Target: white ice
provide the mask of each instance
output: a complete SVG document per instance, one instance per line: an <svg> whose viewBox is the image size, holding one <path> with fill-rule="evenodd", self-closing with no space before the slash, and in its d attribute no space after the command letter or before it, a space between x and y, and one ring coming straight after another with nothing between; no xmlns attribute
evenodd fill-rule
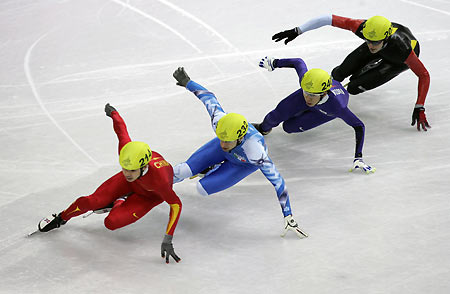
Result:
<svg viewBox="0 0 450 294"><path fill-rule="evenodd" d="M0 2L0 133L1 137L0 173L0 293L395 293L450 293L450 130L448 89L450 34L450 2L446 0L251 1L81 0L12 1L4 0ZM287 45L270 40L274 33L299 25L311 18L327 12L360 19L380 14L408 26L420 41L422 61L431 73L431 84L426 103L426 112L432 128L427 132L419 132L409 124L417 93L417 77L409 70L382 87L351 98L350 107L366 124L365 161L377 168L376 174L348 173L354 151L354 131L343 122L337 120L302 134L287 135L278 127L266 139L270 154L287 183L294 216L310 237L301 241L292 233L281 239L283 217L273 188L259 171L230 189L206 198L196 195L195 180L187 180L174 187L184 206L173 244L183 261L166 265L161 258L159 250L168 218L169 207L164 202L135 224L113 232L104 228L102 215L73 219L61 229L26 239L25 234L34 229L41 218L64 209L79 196L91 194L102 182L118 171L117 142L110 119L104 115L103 106L109 102L119 110L133 139L147 142L173 164L186 160L191 153L214 136L205 107L191 93L176 85L171 72L183 65L192 78L214 92L226 111L242 113L251 122L257 122L281 100L299 87L295 70L284 69L268 72L258 67L259 59L267 55L277 57L302 57L310 68L318 67L329 71L362 41L348 31L327 27L306 33Z"/></svg>

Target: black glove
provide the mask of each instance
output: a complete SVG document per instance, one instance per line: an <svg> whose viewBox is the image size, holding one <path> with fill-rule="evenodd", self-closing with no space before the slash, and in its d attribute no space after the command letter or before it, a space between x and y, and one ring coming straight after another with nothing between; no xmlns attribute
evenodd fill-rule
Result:
<svg viewBox="0 0 450 294"><path fill-rule="evenodd" d="M286 38L285 42L284 42L287 46L287 43L293 40L299 35L301 34L301 32L297 27L295 28L290 30L286 30L282 32L280 32L272 36L272 40L275 40L275 42L278 42Z"/></svg>
<svg viewBox="0 0 450 294"><path fill-rule="evenodd" d="M418 107L415 107L413 111L412 117L412 121L411 126L414 126L417 122L417 130L420 131L420 128L421 126L424 131L427 131L427 127L430 128L431 128L426 118L425 112L425 108L422 106Z"/></svg>
<svg viewBox="0 0 450 294"><path fill-rule="evenodd" d="M263 131L261 125L263 124L261 123L251 123L255 128L257 130L264 136L268 135L270 133L272 129L266 130L268 131Z"/></svg>
<svg viewBox="0 0 450 294"><path fill-rule="evenodd" d="M111 113L114 111L116 111L116 109L108 103L105 105L105 109L104 109L107 116L111 117Z"/></svg>
<svg viewBox="0 0 450 294"><path fill-rule="evenodd" d="M179 67L173 74L173 76L177 81L177 85L185 87L190 80L190 78L186 72L183 67Z"/></svg>
<svg viewBox="0 0 450 294"><path fill-rule="evenodd" d="M166 234L161 245L161 257L164 258L165 258L167 265L169 262L169 255L178 263L181 259L176 255L173 247L172 240L173 236L172 235L168 235Z"/></svg>

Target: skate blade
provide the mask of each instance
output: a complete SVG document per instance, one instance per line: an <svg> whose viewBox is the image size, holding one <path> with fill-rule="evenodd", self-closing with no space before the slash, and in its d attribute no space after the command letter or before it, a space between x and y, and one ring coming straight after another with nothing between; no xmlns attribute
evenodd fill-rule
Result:
<svg viewBox="0 0 450 294"><path fill-rule="evenodd" d="M48 223L49 222L49 218L47 217L43 217L45 218L42 218L40 222L38 224L38 228L35 230L27 234L27 238L28 237L32 236L38 233L43 233L40 230L40 225L45 219L46 221L44 222Z"/></svg>
<svg viewBox="0 0 450 294"><path fill-rule="evenodd" d="M306 238L309 236L308 234L300 230L297 230L297 234L301 239Z"/></svg>
<svg viewBox="0 0 450 294"><path fill-rule="evenodd" d="M30 237L38 233L40 233L40 231L38 230L34 230L36 231L33 231L27 234L26 237Z"/></svg>
<svg viewBox="0 0 450 294"><path fill-rule="evenodd" d="M83 215L82 217L83 219L88 217L94 213L93 211L92 211L88 213Z"/></svg>

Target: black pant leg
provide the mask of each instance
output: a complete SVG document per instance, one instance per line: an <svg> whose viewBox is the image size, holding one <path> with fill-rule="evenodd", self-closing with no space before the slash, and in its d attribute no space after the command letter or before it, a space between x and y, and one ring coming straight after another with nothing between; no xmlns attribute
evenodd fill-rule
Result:
<svg viewBox="0 0 450 294"><path fill-rule="evenodd" d="M363 43L357 48L349 54L339 66L335 67L332 71L332 78L340 82L341 82L347 77L354 74L363 68L367 64L374 60L381 58L376 54L371 54L366 43Z"/></svg>
<svg viewBox="0 0 450 294"><path fill-rule="evenodd" d="M373 89L383 84L384 84L398 75L409 68L406 64L399 64L399 65L388 63L384 60L383 60L376 66L361 74L361 75L351 79L350 83L348 85L347 90L350 94L355 95L364 92L364 91Z"/></svg>

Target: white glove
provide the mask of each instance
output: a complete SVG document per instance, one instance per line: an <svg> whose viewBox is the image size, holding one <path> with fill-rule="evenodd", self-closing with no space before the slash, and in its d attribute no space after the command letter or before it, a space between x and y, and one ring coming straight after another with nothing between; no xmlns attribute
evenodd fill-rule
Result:
<svg viewBox="0 0 450 294"><path fill-rule="evenodd" d="M349 171L351 172L357 169L361 169L363 171L367 174L374 173L376 170L376 168L370 166L365 163L362 158L355 158L353 162L353 166Z"/></svg>
<svg viewBox="0 0 450 294"><path fill-rule="evenodd" d="M275 69L274 64L274 62L275 58L269 57L265 56L267 57L262 58L260 62L259 61L259 66L263 68L265 68L269 71L273 71Z"/></svg>
<svg viewBox="0 0 450 294"><path fill-rule="evenodd" d="M284 230L284 231L281 235L281 237L284 237L289 230L290 230L294 231L297 235L297 236L301 238L305 238L309 236L299 228L297 222L293 219L292 215L289 215L284 218L285 223Z"/></svg>

